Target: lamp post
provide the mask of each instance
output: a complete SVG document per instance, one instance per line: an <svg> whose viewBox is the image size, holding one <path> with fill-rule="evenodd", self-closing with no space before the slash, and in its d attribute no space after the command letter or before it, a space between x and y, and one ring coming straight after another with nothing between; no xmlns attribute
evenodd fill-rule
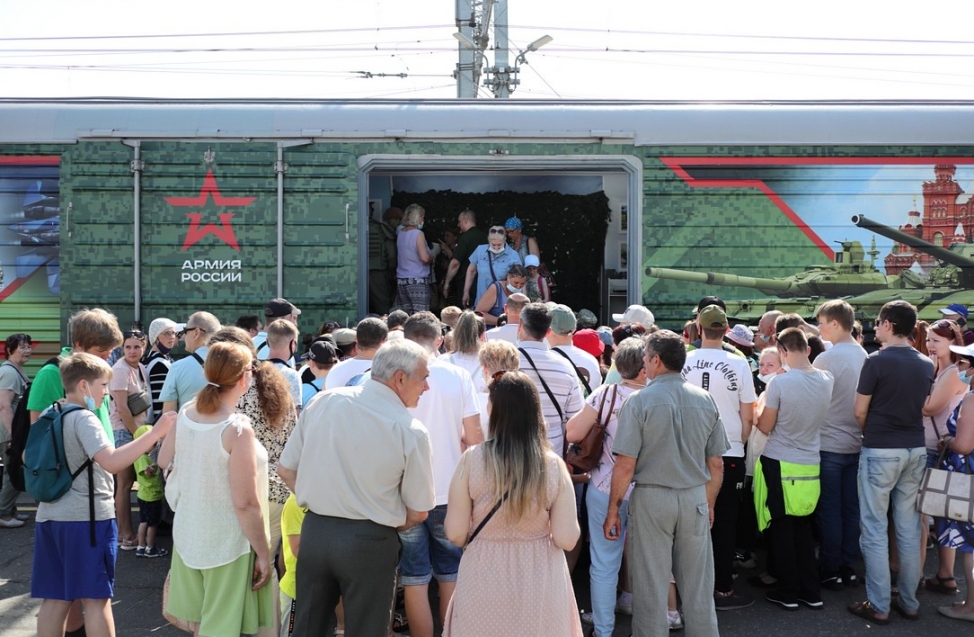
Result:
<svg viewBox="0 0 974 637"><path fill-rule="evenodd" d="M513 67L507 66L506 57L506 49L504 49L503 64L495 58L495 65L486 69L487 78L484 83L492 92L496 98L508 98L521 82L517 77L521 64L527 64L526 55L537 50L553 40L551 36L545 35L530 43L524 50L519 51ZM501 39L498 35L498 55L501 50L499 46Z"/></svg>

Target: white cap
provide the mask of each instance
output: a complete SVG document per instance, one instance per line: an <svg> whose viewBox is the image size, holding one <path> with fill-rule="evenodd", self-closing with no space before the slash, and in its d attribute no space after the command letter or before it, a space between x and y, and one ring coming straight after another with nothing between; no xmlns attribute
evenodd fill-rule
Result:
<svg viewBox="0 0 974 637"><path fill-rule="evenodd" d="M648 330L654 325L655 319L654 315L649 309L641 305L635 304L629 306L624 314L613 314L612 319L617 322L622 323L637 323L642 325Z"/></svg>
<svg viewBox="0 0 974 637"><path fill-rule="evenodd" d="M539 259L537 255L527 254L524 260L524 267L539 267L540 263Z"/></svg>

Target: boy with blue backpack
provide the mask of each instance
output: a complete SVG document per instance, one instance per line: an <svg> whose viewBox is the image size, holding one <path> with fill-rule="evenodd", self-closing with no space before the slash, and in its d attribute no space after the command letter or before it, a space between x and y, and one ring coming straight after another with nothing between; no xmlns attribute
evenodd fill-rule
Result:
<svg viewBox="0 0 974 637"><path fill-rule="evenodd" d="M88 353L76 353L62 359L59 366L60 378L66 398L62 409L41 417L34 426L51 432L53 442L47 448L62 461L56 476L46 480L39 471L36 451L41 448L32 437L28 441L25 456L25 474L28 491L47 490L39 503L36 519L31 597L43 599L38 615L37 634L41 637L64 635L67 615L76 600L83 602L85 630L90 634L114 634L114 624L110 602L113 594L117 536L112 475L127 467L165 436L175 420L176 413L164 414L149 433L116 449L94 411L107 398L112 370L104 360ZM62 483L66 471L68 487L58 498L50 490Z"/></svg>

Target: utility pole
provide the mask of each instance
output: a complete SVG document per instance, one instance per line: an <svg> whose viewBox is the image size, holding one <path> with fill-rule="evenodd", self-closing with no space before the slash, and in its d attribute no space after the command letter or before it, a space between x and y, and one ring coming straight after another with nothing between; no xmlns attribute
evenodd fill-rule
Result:
<svg viewBox="0 0 974 637"><path fill-rule="evenodd" d="M457 98L477 99L483 65L484 52L490 39L487 32L494 0L455 0L455 20L458 30L454 35L458 42L459 61L453 75L457 81Z"/></svg>
<svg viewBox="0 0 974 637"><path fill-rule="evenodd" d="M452 35L459 41L459 59L454 75L457 82L457 98L476 99L482 71L488 75L483 84L490 89L495 98L508 98L520 82L517 76L520 64L527 64L525 56L552 41L553 37L546 35L530 43L523 51L519 50L513 67L509 66L508 0L456 0L456 13L455 18L458 31ZM494 29L494 66L483 68L485 53L489 40L488 31L492 22Z"/></svg>

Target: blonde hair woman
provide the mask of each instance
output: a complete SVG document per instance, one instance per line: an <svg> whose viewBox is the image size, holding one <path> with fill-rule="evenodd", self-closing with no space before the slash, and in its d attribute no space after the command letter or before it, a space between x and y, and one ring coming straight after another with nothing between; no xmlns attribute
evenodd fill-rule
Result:
<svg viewBox="0 0 974 637"><path fill-rule="evenodd" d="M445 529L449 541L466 548L459 569L456 590L448 608L443 631L444 637L455 635L469 637L518 634L581 637L582 630L564 552L575 546L580 535L572 482L564 462L550 448L536 388L528 376L518 371L498 373L489 386L494 407L490 416L490 439L465 452L451 482Z"/></svg>

